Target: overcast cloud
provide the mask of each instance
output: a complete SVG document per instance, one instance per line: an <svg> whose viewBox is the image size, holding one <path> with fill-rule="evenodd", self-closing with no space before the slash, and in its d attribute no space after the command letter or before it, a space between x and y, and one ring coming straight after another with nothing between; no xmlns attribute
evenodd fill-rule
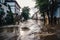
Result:
<svg viewBox="0 0 60 40"><path fill-rule="evenodd" d="M36 9L34 9L35 5L35 2L32 0L17 0L17 1L21 7L22 8L26 6L29 6L30 10L31 8L30 12L31 16L33 15Z"/></svg>

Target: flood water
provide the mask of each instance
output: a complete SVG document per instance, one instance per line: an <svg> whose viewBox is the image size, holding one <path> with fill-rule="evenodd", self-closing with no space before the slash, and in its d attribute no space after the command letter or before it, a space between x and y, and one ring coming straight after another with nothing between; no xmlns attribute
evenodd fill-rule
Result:
<svg viewBox="0 0 60 40"><path fill-rule="evenodd" d="M35 36L37 32L38 33L41 32L41 27L43 26L39 26L36 22L36 21L29 19L31 20L26 21L22 23L20 23L20 35L18 39L23 40L40 40L40 37L39 36Z"/></svg>

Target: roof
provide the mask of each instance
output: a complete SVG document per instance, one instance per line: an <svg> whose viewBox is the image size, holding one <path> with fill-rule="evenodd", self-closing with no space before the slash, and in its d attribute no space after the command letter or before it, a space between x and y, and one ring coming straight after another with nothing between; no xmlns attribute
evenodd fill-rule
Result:
<svg viewBox="0 0 60 40"><path fill-rule="evenodd" d="M19 7L20 8L21 8L17 1L4 1L7 2L15 2Z"/></svg>

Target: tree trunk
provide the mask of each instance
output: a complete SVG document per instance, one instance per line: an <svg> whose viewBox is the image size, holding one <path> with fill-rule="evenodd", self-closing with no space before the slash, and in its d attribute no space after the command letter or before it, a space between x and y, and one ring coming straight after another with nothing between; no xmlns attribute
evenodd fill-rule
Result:
<svg viewBox="0 0 60 40"><path fill-rule="evenodd" d="M51 12L51 24L53 24L53 12Z"/></svg>
<svg viewBox="0 0 60 40"><path fill-rule="evenodd" d="M48 21L50 25L50 21L49 12L47 11Z"/></svg>
<svg viewBox="0 0 60 40"><path fill-rule="evenodd" d="M45 26L45 13L43 12L44 24Z"/></svg>

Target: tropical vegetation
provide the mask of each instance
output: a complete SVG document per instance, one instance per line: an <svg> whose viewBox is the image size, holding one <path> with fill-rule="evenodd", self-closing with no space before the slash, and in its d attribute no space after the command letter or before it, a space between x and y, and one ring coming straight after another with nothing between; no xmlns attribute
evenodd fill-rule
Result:
<svg viewBox="0 0 60 40"><path fill-rule="evenodd" d="M51 22L52 25L53 20L52 22L53 18L53 13L55 9L56 5L56 1L52 0L48 1L50 0L36 0L36 6L34 7L37 7L41 13L44 18L44 24L45 22L45 15L49 16L48 17L49 23Z"/></svg>
<svg viewBox="0 0 60 40"><path fill-rule="evenodd" d="M29 7L24 7L22 10L21 16L22 16L23 19L24 17L24 21L25 21L29 19Z"/></svg>

